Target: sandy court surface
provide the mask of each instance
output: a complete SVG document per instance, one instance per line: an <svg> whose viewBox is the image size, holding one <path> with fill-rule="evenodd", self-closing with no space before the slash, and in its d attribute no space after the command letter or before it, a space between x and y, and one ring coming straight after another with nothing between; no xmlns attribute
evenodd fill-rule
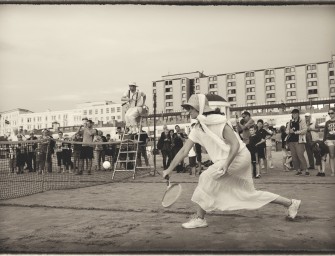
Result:
<svg viewBox="0 0 335 256"><path fill-rule="evenodd" d="M165 188L165 182L158 176L143 177L118 183L75 189L50 191L20 198L0 201L0 248L2 252L73 253L160 252L258 252L294 252L334 252L335 229L334 208L335 177L315 177L316 171L312 172L312 177L295 177L292 172L284 173L280 167L280 152L274 152L276 167L254 183L257 189L270 191L291 198L298 198L303 200L299 215L294 222L285 219L285 208L271 204L254 211L211 212L207 217L209 227L200 229L190 230L181 229L181 225L193 213L195 208L190 200L198 179L188 174L175 174L172 179L181 182L184 191L177 203L170 208L162 208L160 201Z"/></svg>

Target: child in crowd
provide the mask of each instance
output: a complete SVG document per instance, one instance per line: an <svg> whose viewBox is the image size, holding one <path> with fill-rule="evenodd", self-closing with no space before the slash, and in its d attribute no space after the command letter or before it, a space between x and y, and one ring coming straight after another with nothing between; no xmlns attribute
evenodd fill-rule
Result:
<svg viewBox="0 0 335 256"><path fill-rule="evenodd" d="M82 170L80 170L80 156L81 152L82 144L73 143L72 145L73 153L73 169L76 175L77 174L82 174ZM75 133L75 137L71 140L75 142L79 142L81 143L83 142L83 138L81 137L80 133Z"/></svg>
<svg viewBox="0 0 335 256"><path fill-rule="evenodd" d="M249 149L251 156L252 165L253 171L253 177L256 178L260 178L260 168L257 168L257 162L258 164L257 155L257 147L256 145L260 139L259 138L256 134L256 130L255 126L251 126L249 129L250 134L249 141L248 149Z"/></svg>
<svg viewBox="0 0 335 256"><path fill-rule="evenodd" d="M327 146L324 142L319 140L312 143L312 149L314 156L315 160L316 160L315 164L317 168L318 172L316 176L319 176L324 177L325 175L325 170L327 154L329 154L329 150Z"/></svg>
<svg viewBox="0 0 335 256"><path fill-rule="evenodd" d="M196 157L195 146L193 146L190 150L188 154L189 164L190 169L189 172L190 175L194 174L195 177L196 175Z"/></svg>
<svg viewBox="0 0 335 256"><path fill-rule="evenodd" d="M42 141L41 143L37 143L37 146L35 150L36 160L36 165L38 174L43 174L44 172L46 157L46 149L45 144L44 146Z"/></svg>
<svg viewBox="0 0 335 256"><path fill-rule="evenodd" d="M9 151L8 155L9 159L9 163L10 173L15 173L16 169L16 145L12 144L10 145L9 146Z"/></svg>
<svg viewBox="0 0 335 256"><path fill-rule="evenodd" d="M18 143L16 149L16 165L18 169L17 174L23 174L24 172L24 167L26 160L26 147L24 144ZM17 135L18 141L23 141L22 135L20 134Z"/></svg>
<svg viewBox="0 0 335 256"><path fill-rule="evenodd" d="M104 149L102 144L98 144L103 142L101 134L101 132L97 130L93 142L94 142L98 143L94 146L94 157L96 162L95 169L96 170L101 170L101 163L103 156L102 154L104 153L103 151Z"/></svg>
<svg viewBox="0 0 335 256"><path fill-rule="evenodd" d="M267 163L269 168L273 169L274 168L272 160L272 137L274 133L270 128L268 123L266 122L264 122L264 130L269 134L265 136L266 151L266 157Z"/></svg>

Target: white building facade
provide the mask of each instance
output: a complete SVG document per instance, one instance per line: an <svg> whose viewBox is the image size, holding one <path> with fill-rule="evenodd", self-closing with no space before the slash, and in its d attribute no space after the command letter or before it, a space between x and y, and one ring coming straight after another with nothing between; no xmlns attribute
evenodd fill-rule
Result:
<svg viewBox="0 0 335 256"><path fill-rule="evenodd" d="M193 93L215 94L221 96L227 100L231 107L244 106L251 106L281 102L296 102L301 100L326 99L335 99L335 87L334 64L335 56L331 56L333 60L329 61L312 63L282 67L269 68L263 69L212 75L207 76L201 72L195 72L163 76L161 80L153 81L153 91L157 96L157 112L176 112L181 111L181 104L184 104Z"/></svg>
<svg viewBox="0 0 335 256"><path fill-rule="evenodd" d="M88 102L77 105L75 109L53 111L49 110L42 112L34 112L23 109L16 109L0 113L1 114L0 121L0 135L8 134L15 128L30 131L30 130L47 128L52 129L56 123L56 127L60 127L77 126L82 124L82 118L86 117L96 123L109 124L107 123L113 124L114 120L121 121L124 119L124 111L121 106L121 103L115 103L111 101L101 101L99 102Z"/></svg>

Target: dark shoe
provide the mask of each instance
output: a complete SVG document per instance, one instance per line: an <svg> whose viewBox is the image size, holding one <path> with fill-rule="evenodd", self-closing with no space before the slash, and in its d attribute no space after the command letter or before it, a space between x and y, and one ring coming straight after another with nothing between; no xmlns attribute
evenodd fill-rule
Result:
<svg viewBox="0 0 335 256"><path fill-rule="evenodd" d="M310 173L306 171L305 174L305 176L310 176Z"/></svg>
<svg viewBox="0 0 335 256"><path fill-rule="evenodd" d="M322 176L322 173L318 172L316 176Z"/></svg>
<svg viewBox="0 0 335 256"><path fill-rule="evenodd" d="M257 179L261 178L261 175L256 175L255 179L256 178Z"/></svg>
<svg viewBox="0 0 335 256"><path fill-rule="evenodd" d="M325 173L320 173L321 175L319 176L325 177Z"/></svg>
<svg viewBox="0 0 335 256"><path fill-rule="evenodd" d="M303 174L301 173L303 172L299 171L294 175L299 176Z"/></svg>
<svg viewBox="0 0 335 256"><path fill-rule="evenodd" d="M88 171L88 175L91 175L91 171Z"/></svg>
<svg viewBox="0 0 335 256"><path fill-rule="evenodd" d="M316 168L312 167L309 167L308 170L314 170Z"/></svg>

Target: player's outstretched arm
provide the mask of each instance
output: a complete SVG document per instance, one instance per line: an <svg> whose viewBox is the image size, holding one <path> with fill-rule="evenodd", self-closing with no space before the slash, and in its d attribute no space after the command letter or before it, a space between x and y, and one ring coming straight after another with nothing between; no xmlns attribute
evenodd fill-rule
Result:
<svg viewBox="0 0 335 256"><path fill-rule="evenodd" d="M184 145L179 151L170 164L169 168L164 171L163 172L163 178L165 178L167 174L168 175L170 176L171 173L174 168L188 155L188 153L192 147L193 147L194 143L192 140L188 139L184 144Z"/></svg>

